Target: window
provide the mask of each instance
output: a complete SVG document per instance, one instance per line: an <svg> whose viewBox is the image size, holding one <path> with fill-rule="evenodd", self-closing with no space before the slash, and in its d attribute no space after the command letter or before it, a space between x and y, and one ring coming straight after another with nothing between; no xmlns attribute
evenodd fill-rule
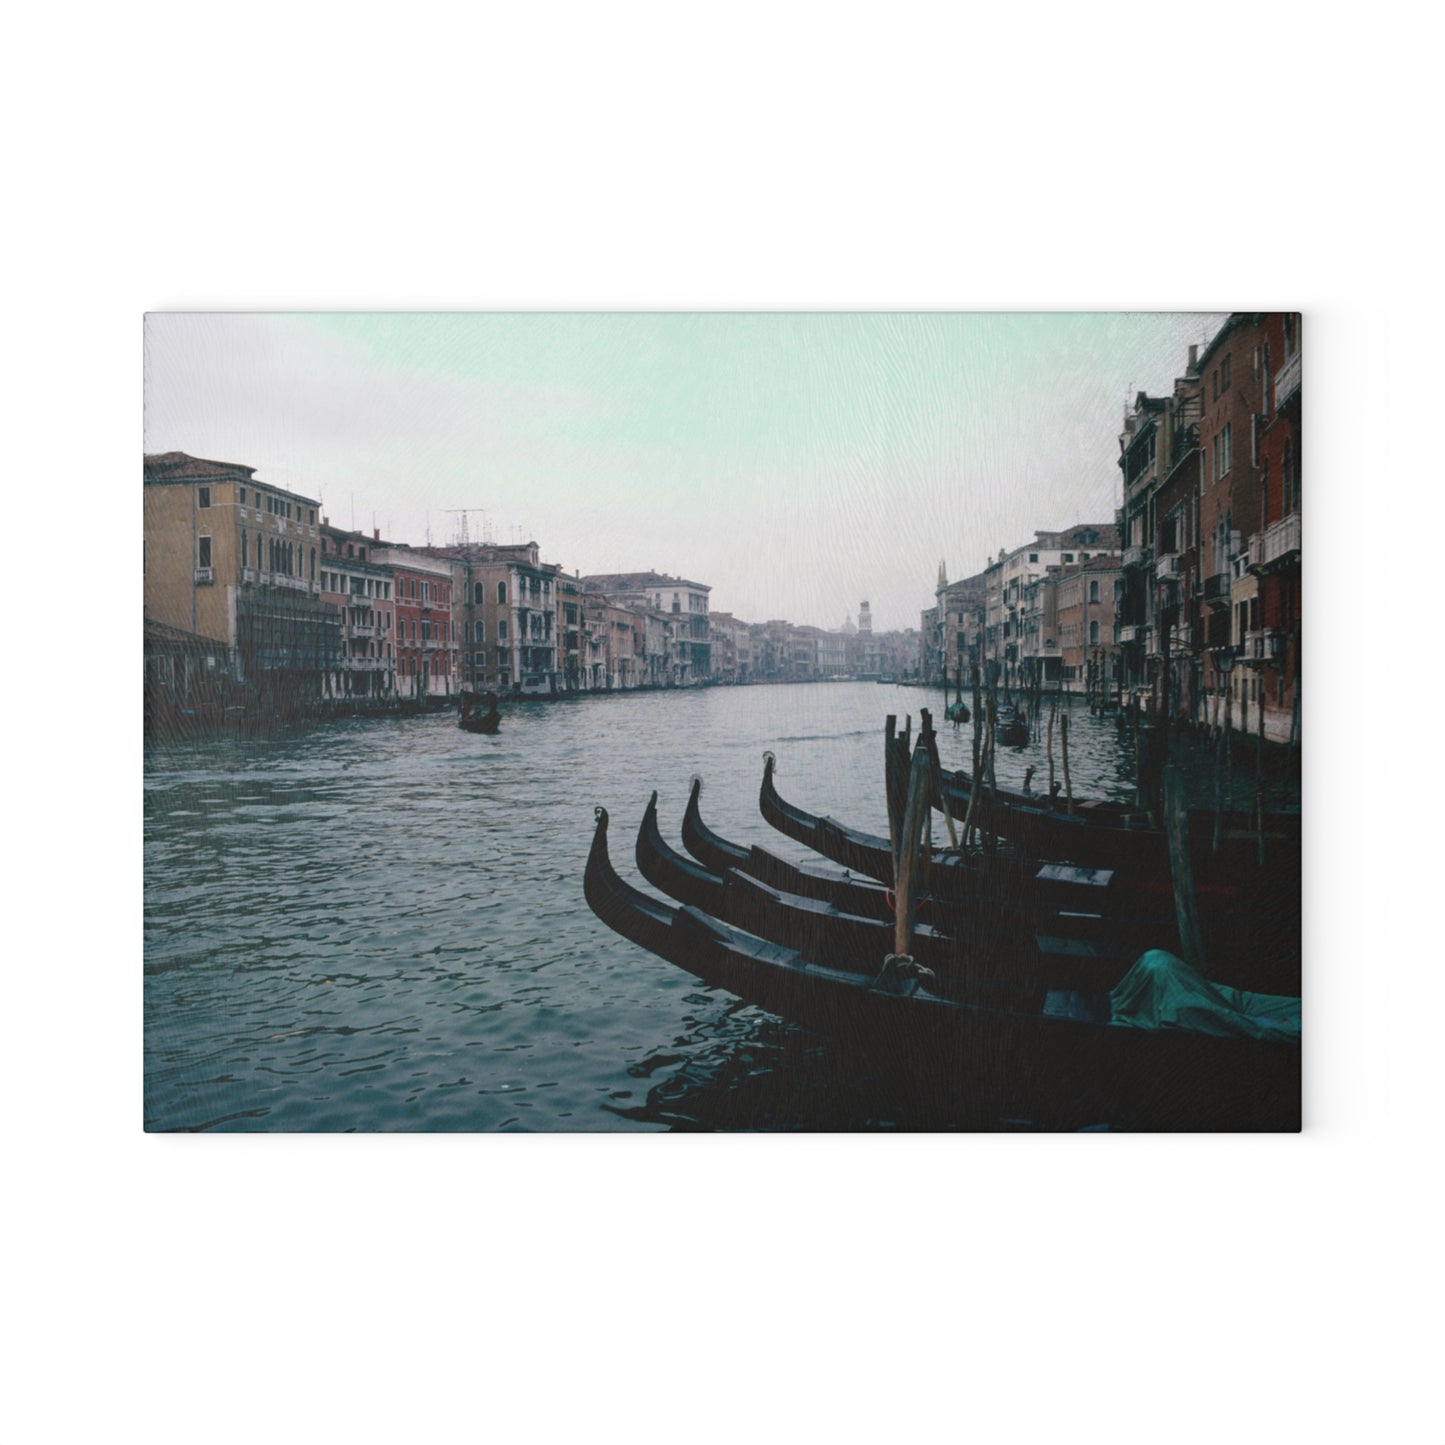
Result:
<svg viewBox="0 0 1445 1445"><path fill-rule="evenodd" d="M243 568L249 566L249 543L248 534L242 529L241 536L241 564Z"/></svg>
<svg viewBox="0 0 1445 1445"><path fill-rule="evenodd" d="M498 620L498 637L499 641L504 640L508 638L508 623L504 620Z"/></svg>
<svg viewBox="0 0 1445 1445"><path fill-rule="evenodd" d="M1231 357L1227 354L1222 361L1220 371L1220 393L1228 390L1231 382Z"/></svg>
<svg viewBox="0 0 1445 1445"><path fill-rule="evenodd" d="M1214 480L1219 481L1230 471L1232 463L1232 424L1226 424L1222 431L1216 434L1214 446L1214 465L1213 472Z"/></svg>
<svg viewBox="0 0 1445 1445"><path fill-rule="evenodd" d="M1291 439L1286 438L1282 458L1282 515L1288 515L1292 510L1295 499L1292 495L1294 479L1293 453Z"/></svg>
<svg viewBox="0 0 1445 1445"><path fill-rule="evenodd" d="M1062 561L1065 563L1072 563L1074 560L1074 553L1062 553Z"/></svg>
<svg viewBox="0 0 1445 1445"><path fill-rule="evenodd" d="M315 509L309 509L309 523L314 526L315 522Z"/></svg>
<svg viewBox="0 0 1445 1445"><path fill-rule="evenodd" d="M1095 646L1099 645L1100 633L1099 623L1095 620L1090 622L1090 645Z"/></svg>
<svg viewBox="0 0 1445 1445"><path fill-rule="evenodd" d="M479 645L485 643L485 625L484 621L477 621L474 626L474 643Z"/></svg>
<svg viewBox="0 0 1445 1445"><path fill-rule="evenodd" d="M1030 563L1038 563L1039 559L1039 553L1030 553L1028 559Z"/></svg>
<svg viewBox="0 0 1445 1445"><path fill-rule="evenodd" d="M1089 586L1089 602L1094 603L1099 603L1099 582L1096 580L1091 580Z"/></svg>
<svg viewBox="0 0 1445 1445"><path fill-rule="evenodd" d="M197 504L199 508L209 508L211 504L211 500L210 487L198 487Z"/></svg>
<svg viewBox="0 0 1445 1445"><path fill-rule="evenodd" d="M507 587L505 581L499 581L497 585L497 601L498 605L505 605L507 601Z"/></svg>
<svg viewBox="0 0 1445 1445"><path fill-rule="evenodd" d="M201 568L210 568L212 564L212 538L207 535L203 535L198 538L198 550L197 565Z"/></svg>
<svg viewBox="0 0 1445 1445"><path fill-rule="evenodd" d="M1269 475L1268 458L1262 462L1262 470L1260 492L1260 527L1264 530L1269 524Z"/></svg>

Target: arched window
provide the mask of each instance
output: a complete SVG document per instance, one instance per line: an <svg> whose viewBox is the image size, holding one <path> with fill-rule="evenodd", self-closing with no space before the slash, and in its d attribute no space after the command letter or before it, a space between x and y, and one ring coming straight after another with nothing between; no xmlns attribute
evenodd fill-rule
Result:
<svg viewBox="0 0 1445 1445"><path fill-rule="evenodd" d="M499 581L497 585L497 601L499 605L505 605L507 600L506 581Z"/></svg>
<svg viewBox="0 0 1445 1445"><path fill-rule="evenodd" d="M314 547L310 549L310 580L314 582L316 579L316 550Z"/></svg>
<svg viewBox="0 0 1445 1445"><path fill-rule="evenodd" d="M241 533L241 564L243 568L249 566L249 550L248 535L243 529Z"/></svg>

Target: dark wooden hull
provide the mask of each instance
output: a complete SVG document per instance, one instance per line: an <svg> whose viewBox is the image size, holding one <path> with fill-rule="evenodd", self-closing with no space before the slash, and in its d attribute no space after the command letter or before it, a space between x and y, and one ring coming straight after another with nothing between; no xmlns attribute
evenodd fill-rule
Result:
<svg viewBox="0 0 1445 1445"><path fill-rule="evenodd" d="M930 920L916 923L911 944L912 957L936 973L940 990L948 994L1042 1001L1045 985L1106 990L1114 986L1138 957L1152 946L1169 946L1140 928L1117 925L1102 918L999 904L987 909L930 910ZM771 941L794 948L812 961L845 961L854 966L878 968L894 947L895 935L891 902L883 912L853 913L830 897L809 897L774 886L736 866L718 875L671 849L658 828L655 792L638 831L635 855L639 871L648 882L681 903L693 905L726 922Z"/></svg>
<svg viewBox="0 0 1445 1445"><path fill-rule="evenodd" d="M1050 992L1041 1008L995 1008L943 996L923 981L880 978L878 972L809 961L797 950L766 941L691 906L671 907L619 879L607 856L607 812L601 808L584 878L584 893L594 914L617 933L711 985L832 1039L871 1060L931 1080L939 1090L997 1089L1016 1109L1038 1109L1053 1118L1062 1107L1077 1120L1105 1122L1118 1127L1179 1130L1286 1130L1299 1128L1300 1050L1294 1045L1214 1037L1181 1029L1149 1031L1110 1024L1106 1000L1066 991Z"/></svg>
<svg viewBox="0 0 1445 1445"><path fill-rule="evenodd" d="M1094 871L1046 862L1044 856L935 853L927 866L924 917L946 928L959 909L974 917L998 909L1035 910L1041 929L1047 913L1095 913L1113 920L1113 936L1147 947L1181 951L1166 844L1164 857ZM1209 964L1220 982L1265 993L1298 994L1301 989L1301 895L1295 876L1262 871L1252 865L1227 878L1201 869L1196 877L1195 902ZM798 808L777 793L772 753L766 755L758 806L770 825L837 864L885 883L893 874L888 841ZM775 866L768 880L787 888ZM750 860L727 866L748 868Z"/></svg>
<svg viewBox="0 0 1445 1445"><path fill-rule="evenodd" d="M490 734L495 734L499 731L500 717L494 714L477 717L470 717L464 716L459 719L458 727L471 733Z"/></svg>
<svg viewBox="0 0 1445 1445"><path fill-rule="evenodd" d="M985 788L975 806L974 821L981 830L1002 837L1033 858L1072 861L1087 866L1131 869L1136 872L1167 874L1169 867L1168 839L1147 812L1118 803L1076 800L1071 814L1065 802ZM1287 815L1266 821L1262 868L1258 832L1239 814L1224 817L1219 849L1214 848L1215 815L1205 810L1192 810L1189 816L1191 858L1198 879L1226 884L1246 882L1268 870L1280 882L1299 875L1301 842L1299 818ZM955 818L966 816L974 783L967 772L944 773L943 793ZM943 798L935 798L935 807L941 807Z"/></svg>

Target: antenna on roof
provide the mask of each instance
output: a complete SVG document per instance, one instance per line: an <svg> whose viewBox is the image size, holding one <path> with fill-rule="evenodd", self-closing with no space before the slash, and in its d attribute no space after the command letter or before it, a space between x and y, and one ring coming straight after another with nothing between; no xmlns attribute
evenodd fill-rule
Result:
<svg viewBox="0 0 1445 1445"><path fill-rule="evenodd" d="M461 519L454 541L459 545L466 546L470 544L468 517L473 512L480 512L484 519L483 529L485 541L485 524L486 512L479 508L460 508L456 509L446 509L449 514L459 515Z"/></svg>

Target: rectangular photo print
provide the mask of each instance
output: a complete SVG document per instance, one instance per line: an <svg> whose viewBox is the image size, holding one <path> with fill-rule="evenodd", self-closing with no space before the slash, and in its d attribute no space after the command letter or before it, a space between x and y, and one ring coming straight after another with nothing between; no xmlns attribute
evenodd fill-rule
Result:
<svg viewBox="0 0 1445 1445"><path fill-rule="evenodd" d="M375 313L155 313L144 318L144 1123L146 1132L1298 1131L1301 1102L1301 316L1291 313Z"/></svg>

